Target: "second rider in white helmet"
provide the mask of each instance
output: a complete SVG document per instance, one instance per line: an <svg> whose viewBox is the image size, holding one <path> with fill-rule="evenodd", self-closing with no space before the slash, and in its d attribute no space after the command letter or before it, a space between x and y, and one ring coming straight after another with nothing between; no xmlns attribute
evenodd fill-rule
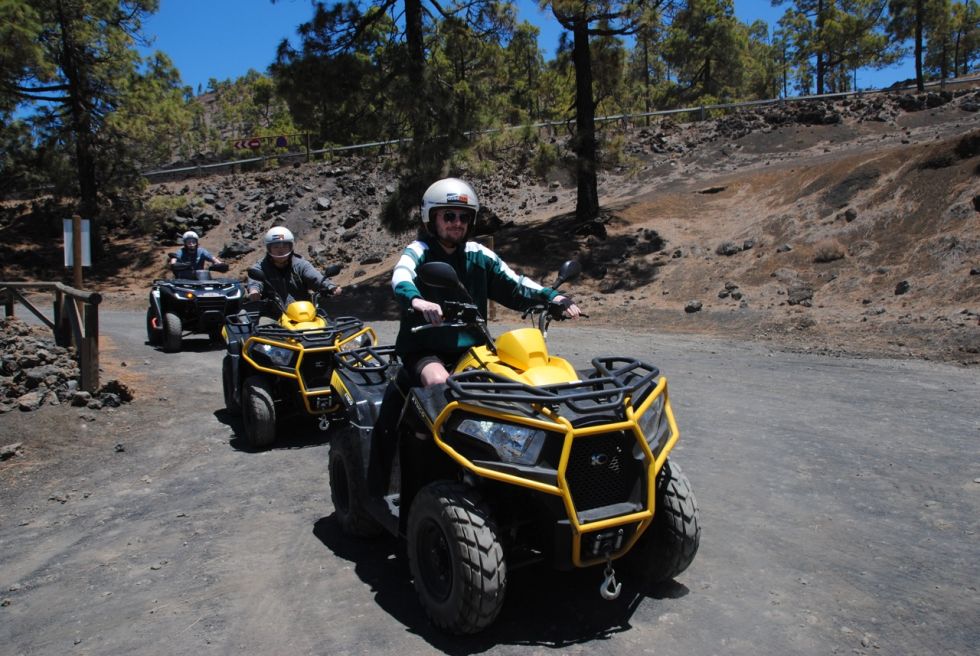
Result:
<svg viewBox="0 0 980 656"><path fill-rule="evenodd" d="M281 226L275 226L267 232L264 239L266 253L264 258L248 269L247 291L249 300L258 300L264 298L278 297L284 306L295 301L311 300L311 292L318 291L331 295L339 295L343 289L324 276L309 262L294 252L295 238L290 230ZM250 274L255 269L261 270L265 282L253 278Z"/></svg>

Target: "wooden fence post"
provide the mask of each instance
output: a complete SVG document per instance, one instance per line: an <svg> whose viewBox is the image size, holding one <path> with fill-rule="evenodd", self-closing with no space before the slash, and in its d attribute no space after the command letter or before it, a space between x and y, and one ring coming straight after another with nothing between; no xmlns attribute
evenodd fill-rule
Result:
<svg viewBox="0 0 980 656"><path fill-rule="evenodd" d="M80 385L83 390L92 393L98 392L99 387L99 354L98 341L99 335L97 306L89 303L84 303L83 310L84 333L80 346Z"/></svg>

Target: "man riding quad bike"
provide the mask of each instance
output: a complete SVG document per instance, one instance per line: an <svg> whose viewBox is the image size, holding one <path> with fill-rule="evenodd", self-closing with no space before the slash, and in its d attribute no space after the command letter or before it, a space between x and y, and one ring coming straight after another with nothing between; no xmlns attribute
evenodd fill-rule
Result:
<svg viewBox="0 0 980 656"><path fill-rule="evenodd" d="M318 418L321 430L326 430L335 414L344 415L344 410L333 385L336 354L340 351L375 344L375 331L355 317L330 317L321 306L323 298L337 294L340 288L328 279L340 271L340 266L329 267L324 277L292 252L293 236L287 229L278 226L267 233L268 256L248 271L250 297L244 311L227 319L225 330L228 351L223 360L222 376L225 404L229 411L242 413L246 439L251 448L266 448L276 440L278 420L289 414L303 414Z"/></svg>
<svg viewBox="0 0 980 656"><path fill-rule="evenodd" d="M166 352L180 351L184 334L207 334L212 341L217 341L220 337L225 317L240 310L243 293L242 284L237 280L212 277L212 273L224 273L228 271L228 266L203 249L196 249L197 235L191 232L184 234L185 248L167 256L173 279L155 279L151 288L146 316L147 341L150 345L159 346ZM195 247L193 253L188 250L189 244Z"/></svg>
<svg viewBox="0 0 980 656"><path fill-rule="evenodd" d="M444 300L442 330L481 330L485 341L470 348L444 383L426 387L410 384L391 347L371 346L337 354L341 394L350 411L350 428L332 437L329 458L329 482L336 515L344 532L365 537L386 531L406 539L410 569L421 604L435 625L451 633L474 633L490 625L502 609L510 570L541 560L560 570L602 566L600 596L614 600L622 590L612 563L642 583L669 580L684 571L694 559L700 541L699 510L686 475L668 458L679 437L665 381L656 367L631 357L596 357L582 370L549 353L544 339L550 322L564 318L562 305L546 301L526 309L525 316L537 317L537 327L508 331L493 340L475 303ZM462 289L452 265L432 261L419 267L418 276L429 288ZM380 439L393 439L394 466L386 469ZM564 264L553 289L579 271L575 261ZM371 490L368 484L380 462L385 477L380 489ZM397 411L379 413L386 391Z"/></svg>

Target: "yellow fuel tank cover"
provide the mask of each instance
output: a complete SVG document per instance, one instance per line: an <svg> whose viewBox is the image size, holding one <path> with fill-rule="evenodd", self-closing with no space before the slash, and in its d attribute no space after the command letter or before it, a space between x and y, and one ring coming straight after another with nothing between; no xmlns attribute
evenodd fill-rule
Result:
<svg viewBox="0 0 980 656"><path fill-rule="evenodd" d="M532 328L524 328L507 332L499 336L495 341L497 355L501 362L523 371L529 368L548 364L549 358L546 345L542 334L539 330Z"/></svg>
<svg viewBox="0 0 980 656"><path fill-rule="evenodd" d="M317 317L315 305L308 301L296 301L288 305L285 313L288 319L295 323L309 322L314 321Z"/></svg>

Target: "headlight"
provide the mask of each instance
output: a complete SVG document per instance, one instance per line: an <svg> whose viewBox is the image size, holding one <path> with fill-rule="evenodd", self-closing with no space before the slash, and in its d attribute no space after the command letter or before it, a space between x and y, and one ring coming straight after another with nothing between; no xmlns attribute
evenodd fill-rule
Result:
<svg viewBox="0 0 980 656"><path fill-rule="evenodd" d="M262 343L254 344L251 348L252 358L261 363L264 361L278 367L291 367L295 355L295 351L288 349L267 344Z"/></svg>
<svg viewBox="0 0 980 656"><path fill-rule="evenodd" d="M664 396L662 393L637 420L638 426L643 433L649 446L655 455L666 441L669 434L669 424L664 409ZM634 449L634 456L638 459L643 456L638 444Z"/></svg>
<svg viewBox="0 0 980 656"><path fill-rule="evenodd" d="M496 422L488 420L467 418L461 421L456 430L462 434L485 443L493 447L502 461L514 464L531 465L536 464L545 440L545 431L528 426Z"/></svg>
<svg viewBox="0 0 980 656"><path fill-rule="evenodd" d="M230 300L238 299L242 296L242 292L241 288L236 288L234 292L226 297Z"/></svg>
<svg viewBox="0 0 980 656"><path fill-rule="evenodd" d="M372 345L372 340L370 332L365 332L355 338L348 341L341 345L339 349L341 351L351 351L363 347Z"/></svg>

